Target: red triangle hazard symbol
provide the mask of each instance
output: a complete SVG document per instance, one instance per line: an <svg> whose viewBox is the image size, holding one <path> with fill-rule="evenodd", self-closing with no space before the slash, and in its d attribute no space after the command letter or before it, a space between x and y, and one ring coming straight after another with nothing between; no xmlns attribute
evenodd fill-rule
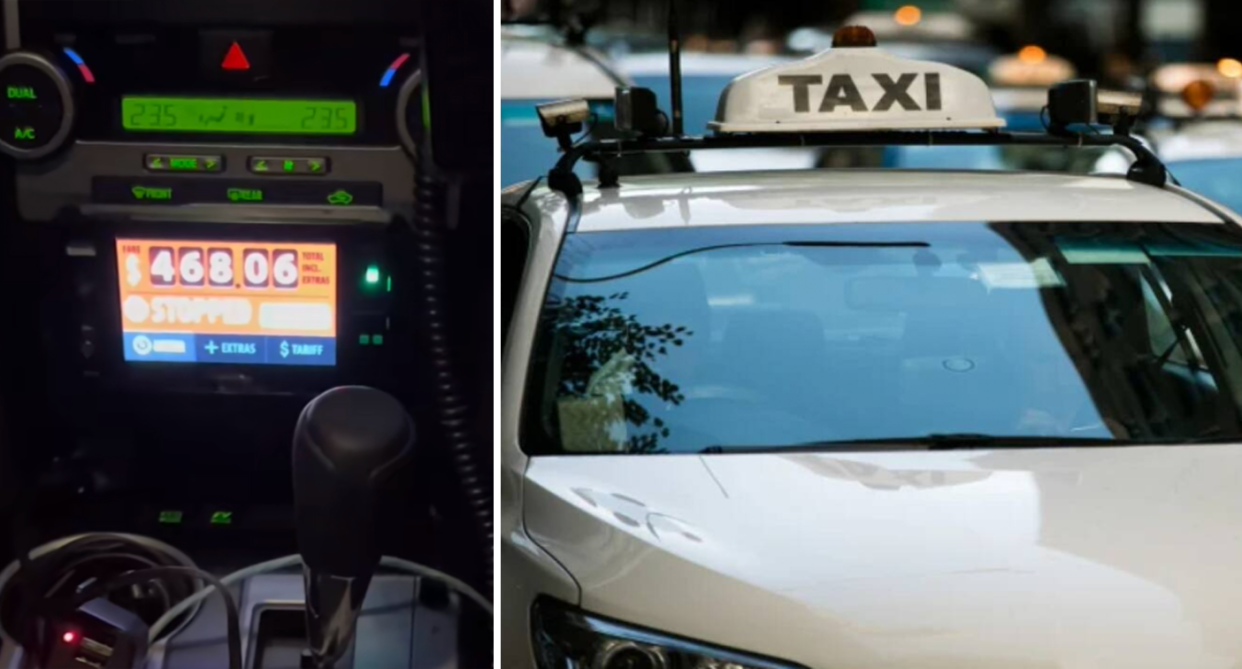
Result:
<svg viewBox="0 0 1242 669"><path fill-rule="evenodd" d="M249 70L251 65L237 41L234 41L228 51L221 65L222 69L229 70Z"/></svg>

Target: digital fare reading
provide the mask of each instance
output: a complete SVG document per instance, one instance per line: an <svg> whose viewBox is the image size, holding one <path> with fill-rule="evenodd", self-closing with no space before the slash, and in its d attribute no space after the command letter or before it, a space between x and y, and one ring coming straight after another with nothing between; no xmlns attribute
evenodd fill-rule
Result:
<svg viewBox="0 0 1242 669"><path fill-rule="evenodd" d="M117 258L124 359L131 362L199 363L333 366L336 359L336 248L335 244L117 239Z"/></svg>
<svg viewBox="0 0 1242 669"><path fill-rule="evenodd" d="M262 134L335 135L354 135L357 129L357 105L354 101L221 99L196 98L132 97L122 97L122 125L125 130L143 132L253 133Z"/></svg>

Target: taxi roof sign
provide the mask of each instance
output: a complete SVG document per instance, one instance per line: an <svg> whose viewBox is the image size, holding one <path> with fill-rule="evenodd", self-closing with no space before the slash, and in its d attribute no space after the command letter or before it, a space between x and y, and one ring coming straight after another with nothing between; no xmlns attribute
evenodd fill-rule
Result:
<svg viewBox="0 0 1242 669"><path fill-rule="evenodd" d="M751 72L736 78L722 91L715 120L708 126L720 133L802 133L881 130L1001 129L1006 123L997 116L988 87L978 76L945 64L898 58L878 48L835 48L800 61Z"/></svg>

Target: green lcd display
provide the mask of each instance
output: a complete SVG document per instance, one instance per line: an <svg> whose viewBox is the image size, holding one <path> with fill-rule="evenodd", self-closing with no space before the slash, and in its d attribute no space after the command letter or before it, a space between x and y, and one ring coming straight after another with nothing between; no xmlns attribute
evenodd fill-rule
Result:
<svg viewBox="0 0 1242 669"><path fill-rule="evenodd" d="M351 101L305 100L273 100L143 97L122 97L122 123L125 130L145 132L250 133L269 134L330 135L353 135L357 128L357 105Z"/></svg>

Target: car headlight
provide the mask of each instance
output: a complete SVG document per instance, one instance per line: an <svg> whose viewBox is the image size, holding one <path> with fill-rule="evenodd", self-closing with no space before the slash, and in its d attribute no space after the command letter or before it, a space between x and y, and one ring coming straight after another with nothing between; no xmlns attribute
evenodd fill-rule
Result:
<svg viewBox="0 0 1242 669"><path fill-rule="evenodd" d="M673 637L594 616L549 599L541 599L534 604L532 615L532 630L537 664L542 669L799 669L792 665Z"/></svg>

